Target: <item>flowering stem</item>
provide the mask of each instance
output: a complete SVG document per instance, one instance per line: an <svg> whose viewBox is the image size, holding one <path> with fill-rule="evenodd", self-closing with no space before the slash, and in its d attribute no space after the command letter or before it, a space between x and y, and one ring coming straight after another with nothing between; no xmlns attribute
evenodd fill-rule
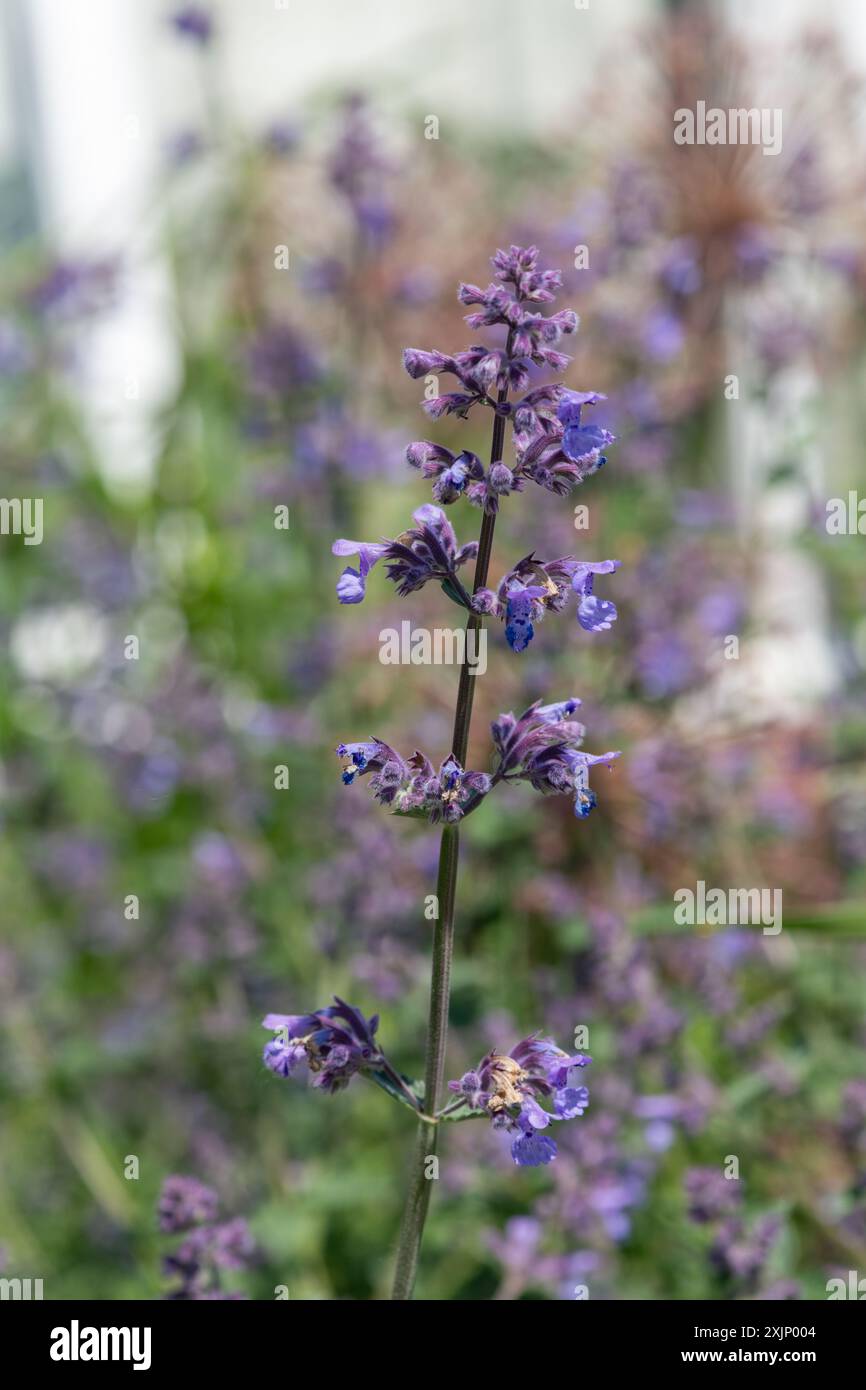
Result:
<svg viewBox="0 0 866 1390"><path fill-rule="evenodd" d="M442 829L437 885L438 914L434 929L425 1077L424 1108L428 1115L434 1115L444 1076L447 1037L460 833L456 824L446 824ZM428 1160L435 1156L438 1139L438 1126L422 1119L419 1123L399 1243L392 1300L411 1300L431 1191L431 1179L427 1173ZM466 660L461 664L451 752L463 768L466 764L475 683L478 678ZM474 590L486 586L495 526L495 513L484 512L474 578ZM501 461L505 428L505 413L495 413L490 463ZM465 652L470 651L469 634L481 630L482 619L473 612L467 620ZM507 386L500 388L498 404L504 404L508 392Z"/></svg>

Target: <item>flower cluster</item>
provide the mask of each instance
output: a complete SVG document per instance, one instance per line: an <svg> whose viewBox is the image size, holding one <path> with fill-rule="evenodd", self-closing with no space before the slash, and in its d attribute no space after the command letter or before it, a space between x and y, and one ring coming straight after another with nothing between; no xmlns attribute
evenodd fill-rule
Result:
<svg viewBox="0 0 866 1390"><path fill-rule="evenodd" d="M377 1070L383 1066L384 1057L375 1039L379 1016L368 1019L357 1009L335 996L335 1004L306 1015L296 1016L271 1013L266 1016L261 1026L278 1034L264 1046L263 1059L269 1070L284 1078L292 1074L299 1064L305 1063L311 1075L313 1086L332 1093L345 1089L356 1074L365 1070Z"/></svg>
<svg viewBox="0 0 866 1390"><path fill-rule="evenodd" d="M385 191L387 175L392 172L391 163L380 147L365 98L359 94L352 94L343 101L338 138L329 160L328 171L331 183L345 197L366 250L379 248L392 237L396 220L394 206Z"/></svg>
<svg viewBox="0 0 866 1390"><path fill-rule="evenodd" d="M492 780L488 775L464 769L452 754L441 764L438 773L426 756L417 751L407 762L390 746L376 739L367 742L340 744L336 751L343 763L342 780L348 786L359 776L371 773L370 787L376 799L397 814L413 817L424 817L435 823L442 821L450 823L460 819L469 803L474 804L490 790Z"/></svg>
<svg viewBox="0 0 866 1390"><path fill-rule="evenodd" d="M359 568L346 567L336 587L340 604L357 604L363 600L366 590L366 579L371 569L381 560L385 560L387 577L396 585L398 594L405 596L421 588L431 580L438 580L452 599L464 606L469 606L469 599L456 573L457 569L477 554L477 542L458 547L454 529L440 508L427 504L412 513L416 525L393 540L371 543L339 539L332 544L332 553L339 556L359 555Z"/></svg>
<svg viewBox="0 0 866 1390"><path fill-rule="evenodd" d="M511 713L501 715L490 727L499 761L493 780L513 781L524 780L544 794L566 794L574 796L574 812L577 817L586 818L597 803L596 795L589 787L589 768L596 765L608 766L620 755L619 751L610 751L600 755L591 755L581 750L586 728L571 717L581 702L575 697L545 707L537 700L518 719Z"/></svg>
<svg viewBox="0 0 866 1390"><path fill-rule="evenodd" d="M570 588L578 595L578 624L587 632L609 629L617 614L614 604L593 595L593 575L615 571L619 561L582 562L570 557L544 563L529 555L504 576L496 592L480 585L469 597L455 574L458 565L478 553L475 545L457 549L456 538L441 509L462 496L494 517L503 497L525 491L527 480L564 496L606 462L603 451L616 438L607 428L585 421L584 411L606 397L595 391L576 392L556 383L530 387L532 370L542 367L563 371L570 359L552 346L577 330L578 317L569 309L544 317L535 306L552 301L561 283L560 272L538 269L538 249L513 247L492 257L496 280L485 289L462 283L457 294L463 304L482 306L466 317L471 327L505 330L504 347L473 345L451 356L438 350L405 349L404 366L411 377L454 375L462 389L425 400L424 407L432 418L453 414L465 418L473 405L487 405L512 428L515 460L511 465L494 455L488 468L470 449L458 453L428 438L411 442L406 451L407 462L432 481L434 505L422 508L413 515L418 525L395 540L376 543L337 540L331 548L336 555L359 554L359 567L345 569L336 587L340 603L360 603L365 595L367 574L382 557L402 596L437 578L451 598L477 613L505 618L507 640L514 651L523 651L533 636L534 626L548 609L561 610ZM507 399L511 389L527 392L515 402ZM494 434L496 454L501 452L502 431Z"/></svg>
<svg viewBox="0 0 866 1390"><path fill-rule="evenodd" d="M549 1039L533 1035L519 1042L506 1057L491 1050L475 1069L468 1072L458 1081L449 1081L449 1089L459 1097L468 1110L485 1114L491 1119L494 1128L512 1136L511 1155L517 1166L539 1166L551 1162L557 1154L556 1142L542 1131L556 1121L573 1119L583 1114L589 1102L587 1087L572 1085L573 1073L592 1062L585 1054L568 1055ZM552 1109L544 1109L543 1100L552 1101Z"/></svg>
<svg viewBox="0 0 866 1390"><path fill-rule="evenodd" d="M535 624L540 622L547 611L559 612L564 608L572 591L577 595L577 620L583 631L594 632L609 629L618 616L616 606L610 601L601 599L593 593L594 575L611 573L619 567L618 559L595 562L580 561L568 556L548 562L539 561L530 553L503 576L497 589L478 588L472 596L472 607L475 612L504 619L506 640L513 651L524 651L534 636Z"/></svg>
<svg viewBox="0 0 866 1390"><path fill-rule="evenodd" d="M690 1168L685 1174L684 1183L690 1218L699 1223L707 1223L737 1212L741 1203L742 1195L740 1181L726 1177L725 1173L716 1168L702 1166Z"/></svg>
<svg viewBox="0 0 866 1390"><path fill-rule="evenodd" d="M190 1301L223 1300L229 1301L245 1299L245 1294L223 1290L220 1285L222 1271L244 1269L254 1253L254 1243L245 1219L237 1218L217 1223L218 1198L215 1192L195 1179L173 1174L165 1179L158 1203L158 1226L163 1233L183 1236L181 1243L162 1261L165 1273L179 1282L165 1295L169 1300Z"/></svg>
<svg viewBox="0 0 866 1390"><path fill-rule="evenodd" d="M218 1198L216 1193L196 1179L180 1175L171 1175L165 1179L158 1199L157 1216L159 1230L166 1234L178 1234L191 1226L215 1220L218 1207Z"/></svg>
<svg viewBox="0 0 866 1390"><path fill-rule="evenodd" d="M484 616L501 618L511 650L524 651L548 610L561 611L575 594L578 624L587 633L608 629L618 615L614 604L593 594L594 577L614 573L619 560L586 561L569 556L544 562L529 554L508 570L495 589L486 587L495 518L502 498L525 491L528 480L562 496L600 467L614 435L584 418L584 412L603 398L598 392L573 392L560 385L533 385L537 368L564 370L570 360L557 349L560 339L577 331L577 316L568 309L544 316L537 306L552 302L561 283L560 272L539 269L537 248L512 247L493 256L495 281L485 289L462 283L458 298L473 310L466 318L472 329L503 330L501 345L473 345L456 355L407 348L403 362L411 378L444 373L456 377L460 389L426 400L428 415L465 417L476 404L492 408L494 421L489 467L469 449L456 453L433 440L418 440L408 446L407 461L432 482L433 501L413 512L414 525L393 540L361 541L340 538L331 545L335 556L358 556L357 566L346 566L336 586L339 603L352 606L364 600L368 575L380 561L402 597L436 580L450 599L468 611L467 628L478 629ZM425 1124L483 1115L510 1136L513 1161L520 1167L546 1165L556 1156L557 1145L545 1131L553 1123L583 1115L589 1099L585 1086L572 1084L574 1073L592 1059L566 1053L538 1033L518 1043L507 1057L494 1050L450 1088L458 1098L437 1112L442 1059L429 1052L424 1087L397 1073L375 1040L377 1022L336 998L335 1005L304 1016L267 1015L263 1025L278 1034L264 1047L264 1064L284 1078L305 1062L317 1087L337 1092L360 1073L421 1114ZM420 751L407 758L378 738L338 745L344 785L366 776L375 799L396 814L454 826L478 806L498 782L525 781L542 793L570 794L577 817L585 818L597 803L588 775L595 764L610 765L619 752L591 755L581 750L585 729L573 717L581 701L573 698L553 705L537 701L520 715L502 714L491 726L496 763L491 774L465 768L470 710L462 684L455 722L455 747L438 768ZM479 542L461 546L443 509L463 496L484 511ZM450 947L433 967L446 1000ZM464 588L458 570L472 558L477 560L473 593ZM507 424L512 426L515 462L508 466L501 456ZM456 838L443 834L439 871L456 852ZM396 1289L407 1290L405 1245L401 1247ZM403 1239L421 1239L411 1204ZM446 910L453 921L455 874L445 875L451 896ZM525 393L516 403L509 400L511 390Z"/></svg>

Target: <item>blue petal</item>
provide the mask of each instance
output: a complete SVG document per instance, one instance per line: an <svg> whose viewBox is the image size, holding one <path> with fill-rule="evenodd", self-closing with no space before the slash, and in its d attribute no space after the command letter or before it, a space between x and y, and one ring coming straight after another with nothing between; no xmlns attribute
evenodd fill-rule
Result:
<svg viewBox="0 0 866 1390"><path fill-rule="evenodd" d="M609 629L618 616L615 604L591 594L583 596L577 610L577 616L580 626L587 631L596 631Z"/></svg>
<svg viewBox="0 0 866 1390"><path fill-rule="evenodd" d="M518 1166L536 1166L545 1165L550 1162L556 1157L557 1149L556 1143L546 1135L536 1134L522 1134L512 1143L511 1150L513 1161Z"/></svg>
<svg viewBox="0 0 866 1390"><path fill-rule="evenodd" d="M338 599L341 604L356 604L362 602L365 596L365 581L356 569L348 567L342 573L337 583L336 590Z"/></svg>
<svg viewBox="0 0 866 1390"><path fill-rule="evenodd" d="M602 427L595 425L575 425L566 429L563 438L563 450L567 457L573 461L579 462L605 447L612 439L610 432Z"/></svg>

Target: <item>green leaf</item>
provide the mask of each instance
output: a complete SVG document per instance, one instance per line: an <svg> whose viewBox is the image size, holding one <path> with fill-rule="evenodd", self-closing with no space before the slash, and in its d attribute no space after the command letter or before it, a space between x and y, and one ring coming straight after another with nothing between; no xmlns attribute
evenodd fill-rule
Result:
<svg viewBox="0 0 866 1390"><path fill-rule="evenodd" d="M413 1107L408 1097L390 1076L384 1071L379 1070L366 1072L368 1076L382 1089L395 1099L414 1111L415 1107ZM420 1080L413 1080L401 1074L401 1078L422 1107L424 1098L424 1083Z"/></svg>

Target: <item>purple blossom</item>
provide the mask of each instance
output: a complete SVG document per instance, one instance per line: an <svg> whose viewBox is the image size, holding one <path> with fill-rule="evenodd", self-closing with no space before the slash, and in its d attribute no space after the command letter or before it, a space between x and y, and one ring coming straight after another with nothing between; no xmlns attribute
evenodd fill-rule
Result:
<svg viewBox="0 0 866 1390"><path fill-rule="evenodd" d="M548 490L564 496L603 466L607 459L601 451L615 441L615 436L604 427L585 423L582 418L583 408L607 398L599 392L575 392L556 385L543 387L531 392L515 405L513 413L514 437L518 460L517 476L528 478Z"/></svg>
<svg viewBox="0 0 866 1390"><path fill-rule="evenodd" d="M560 271L538 269L538 249L513 247L508 251L499 251L492 259L496 279L485 288L463 282L458 289L458 298L465 306L481 306L465 317L472 329L502 326L507 331L504 349L475 344L454 356L437 350L407 349L404 353L404 366L412 378L443 374L454 374L463 390L445 393L422 403L433 419L451 413L464 417L474 405L484 404L511 416L512 411L501 399L508 389L527 390L533 366L563 371L571 359L554 348L562 338L577 332L578 316L566 308L546 317L531 306L551 302L561 284ZM542 395L551 404L559 388L542 388ZM527 397L527 410L532 411L532 400Z"/></svg>
<svg viewBox="0 0 866 1390"><path fill-rule="evenodd" d="M250 387L254 393L266 397L291 397L301 388L310 386L318 380L321 369L319 363L304 336L291 324L280 322L272 322L261 329L248 345L246 352L246 361Z"/></svg>
<svg viewBox="0 0 866 1390"><path fill-rule="evenodd" d="M216 1299L244 1299L245 1295L220 1288L220 1271L245 1269L256 1250L246 1220L236 1218L216 1223L218 1201L216 1193L194 1179L175 1175L165 1179L158 1203L158 1222L160 1230L168 1234L183 1234L183 1241L162 1261L165 1273L178 1281L165 1296L172 1301L192 1301Z"/></svg>
<svg viewBox="0 0 866 1390"><path fill-rule="evenodd" d="M741 1184L737 1179L728 1179L720 1169L709 1167L693 1167L686 1172L684 1180L690 1218L696 1222L705 1223L734 1213L738 1210L741 1200Z"/></svg>
<svg viewBox="0 0 866 1390"><path fill-rule="evenodd" d="M587 1087L570 1085L574 1072L592 1062L585 1054L569 1055L550 1040L535 1034L519 1042L506 1057L492 1049L474 1069L458 1080L448 1082L449 1089L459 1097L468 1110L488 1115L495 1129L511 1136L511 1152L514 1163L519 1166L544 1166L555 1158L558 1146L550 1137L539 1132L554 1122L571 1119L583 1114L590 1100ZM553 1109L544 1109L541 1100L552 1101Z"/></svg>
<svg viewBox="0 0 866 1390"><path fill-rule="evenodd" d="M206 7L195 4L186 4L177 9L171 16L171 23L178 34L204 46L208 44L213 35L213 19L211 13Z"/></svg>
<svg viewBox="0 0 866 1390"><path fill-rule="evenodd" d="M411 466L418 468L424 477L433 479L433 496L435 501L443 505L451 504L461 496L492 514L498 510L499 498L524 488L524 481L501 461L494 462L487 473L478 455L466 450L457 455L443 446L428 440L420 440L408 445L406 457Z"/></svg>
<svg viewBox="0 0 866 1390"><path fill-rule="evenodd" d="M289 1077L300 1062L305 1062L311 1075L313 1086L331 1093L344 1089L355 1075L364 1070L378 1070L385 1059L375 1039L379 1016L367 1020L359 1010L335 996L335 1004L306 1015L294 1016L271 1013L264 1018L262 1026L280 1034L264 1046L263 1059L268 1068L281 1077Z"/></svg>
<svg viewBox="0 0 866 1390"><path fill-rule="evenodd" d="M171 1175L165 1179L158 1199L157 1218L160 1231L175 1235L194 1225L213 1220L217 1213L219 1201L216 1192L194 1178L178 1175Z"/></svg>
<svg viewBox="0 0 866 1390"><path fill-rule="evenodd" d="M69 319L86 316L98 312L110 303L116 292L119 267L115 259L97 260L57 260L26 294L26 306L39 316Z"/></svg>
<svg viewBox="0 0 866 1390"><path fill-rule="evenodd" d="M568 556L549 562L539 561L531 554L522 559L502 578L496 592L483 588L473 593L472 606L476 612L504 618L506 623L506 641L516 653L525 650L534 635L534 625L542 620L547 611L559 612L565 607L571 590L577 595L577 615L579 626L590 632L609 629L617 616L616 605L593 595L594 575L613 573L621 563L616 560L585 562Z"/></svg>
<svg viewBox="0 0 866 1390"><path fill-rule="evenodd" d="M359 776L371 773L371 789L376 799L396 814L452 823L460 819L470 804L474 806L490 789L493 780L486 774L465 770L452 755L443 762L437 772L424 754L417 752L407 761L391 747L376 738L367 742L340 744L336 751L343 763L342 780L348 786Z"/></svg>
<svg viewBox="0 0 866 1390"><path fill-rule="evenodd" d="M367 102L361 95L353 94L344 101L338 134L328 165L329 180L346 200L366 249L378 252L392 237L397 224L393 205L385 191L385 178L392 170L391 161L384 155L372 123Z"/></svg>
<svg viewBox="0 0 866 1390"><path fill-rule="evenodd" d="M563 424L562 448L567 458L576 463L594 462L599 466L605 461L599 458L602 450L614 440L614 436L606 428L596 425L582 423L582 408L607 398L599 392L582 392L566 391L558 403L557 418Z"/></svg>
<svg viewBox="0 0 866 1390"><path fill-rule="evenodd" d="M339 556L359 554L359 567L344 570L337 587L338 600L344 604L360 603L365 596L367 574L381 559L385 559L388 578L396 585L398 594L405 596L419 589L432 579L441 582L449 596L463 606L469 606L469 600L456 574L456 570L477 554L477 542L458 547L455 533L443 510L427 503L412 514L417 524L393 540L371 543L340 539L332 544L332 553Z"/></svg>
<svg viewBox="0 0 866 1390"><path fill-rule="evenodd" d="M749 1228L741 1219L732 1218L724 1222L717 1233L711 1252L712 1261L722 1274L749 1288L754 1287L764 1268L781 1229L781 1218L772 1214L755 1221Z"/></svg>
<svg viewBox="0 0 866 1390"><path fill-rule="evenodd" d="M165 142L165 156L169 165L176 169L180 169L187 165L192 163L201 156L205 149L205 142L200 132L192 129L184 129L173 133Z"/></svg>
<svg viewBox="0 0 866 1390"><path fill-rule="evenodd" d="M621 755L617 750L591 756L581 750L585 727L570 718L580 701L574 699L544 707L537 701L518 718L511 713L502 715L491 726L494 745L499 756L499 764L493 780L515 781L524 779L543 794L573 794L575 815L585 819L597 804L597 798L589 786L589 769L596 765L608 766Z"/></svg>
<svg viewBox="0 0 866 1390"><path fill-rule="evenodd" d="M277 157L283 157L293 152L299 143L300 137L300 129L296 123L287 119L273 121L265 130L262 141L264 149L269 153Z"/></svg>

